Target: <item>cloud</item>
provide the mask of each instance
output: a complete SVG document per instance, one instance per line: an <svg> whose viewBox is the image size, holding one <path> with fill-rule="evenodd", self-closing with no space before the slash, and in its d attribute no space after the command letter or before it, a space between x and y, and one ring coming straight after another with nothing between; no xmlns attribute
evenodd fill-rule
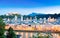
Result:
<svg viewBox="0 0 60 38"><path fill-rule="evenodd" d="M58 13L56 14L60 13L60 6L51 6L53 7L49 7L37 8L1 8L0 11L1 14L5 14L11 12L17 12L23 15L25 15L29 14L33 12L40 13L51 14Z"/></svg>

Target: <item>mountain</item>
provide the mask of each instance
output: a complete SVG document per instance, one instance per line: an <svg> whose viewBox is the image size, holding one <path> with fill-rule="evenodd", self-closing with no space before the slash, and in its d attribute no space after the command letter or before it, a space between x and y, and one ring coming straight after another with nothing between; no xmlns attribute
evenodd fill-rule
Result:
<svg viewBox="0 0 60 38"><path fill-rule="evenodd" d="M33 16L40 15L44 15L46 14L35 13L34 12L28 15L29 16Z"/></svg>
<svg viewBox="0 0 60 38"><path fill-rule="evenodd" d="M35 13L34 12L26 16L36 17L35 16L38 18L50 18L48 17L55 18L59 18L60 16L60 14L47 14Z"/></svg>

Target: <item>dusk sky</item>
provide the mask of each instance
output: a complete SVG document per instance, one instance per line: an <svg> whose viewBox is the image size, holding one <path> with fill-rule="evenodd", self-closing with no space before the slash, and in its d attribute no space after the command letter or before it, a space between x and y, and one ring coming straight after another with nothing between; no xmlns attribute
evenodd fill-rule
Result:
<svg viewBox="0 0 60 38"><path fill-rule="evenodd" d="M38 13L51 14L58 13L56 14L60 13L60 0L0 0L0 15L5 14L11 12L17 12L23 15L32 13L33 12Z"/></svg>

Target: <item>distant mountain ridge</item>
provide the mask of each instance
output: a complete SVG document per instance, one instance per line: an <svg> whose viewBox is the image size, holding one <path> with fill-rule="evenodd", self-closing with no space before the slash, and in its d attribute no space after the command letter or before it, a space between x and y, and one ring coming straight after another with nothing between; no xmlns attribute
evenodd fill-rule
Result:
<svg viewBox="0 0 60 38"><path fill-rule="evenodd" d="M32 12L34 13L32 13L27 16L35 17L36 16L38 18L49 18L47 17L55 18L59 18L60 16L60 14L48 14L36 13Z"/></svg>
<svg viewBox="0 0 60 38"><path fill-rule="evenodd" d="M41 15L45 15L47 14L37 13L32 13L27 16L32 16Z"/></svg>
<svg viewBox="0 0 60 38"><path fill-rule="evenodd" d="M24 19L28 18L26 17L30 18L30 17L34 18L35 16L39 19L40 18L50 18L48 17L55 18L60 18L60 14L48 14L36 13L33 12L33 13L27 15L23 15ZM15 14L11 15L0 15L1 18L14 18L15 16L15 15L19 17L17 18L21 18L21 14L17 14L18 15Z"/></svg>

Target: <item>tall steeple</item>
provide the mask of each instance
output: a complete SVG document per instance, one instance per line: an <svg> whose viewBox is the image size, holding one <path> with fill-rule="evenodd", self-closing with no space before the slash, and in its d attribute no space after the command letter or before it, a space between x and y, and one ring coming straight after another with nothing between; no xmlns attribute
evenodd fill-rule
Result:
<svg viewBox="0 0 60 38"><path fill-rule="evenodd" d="M23 15L21 15L21 21L23 21Z"/></svg>
<svg viewBox="0 0 60 38"><path fill-rule="evenodd" d="M17 16L15 14L15 24L17 24Z"/></svg>

